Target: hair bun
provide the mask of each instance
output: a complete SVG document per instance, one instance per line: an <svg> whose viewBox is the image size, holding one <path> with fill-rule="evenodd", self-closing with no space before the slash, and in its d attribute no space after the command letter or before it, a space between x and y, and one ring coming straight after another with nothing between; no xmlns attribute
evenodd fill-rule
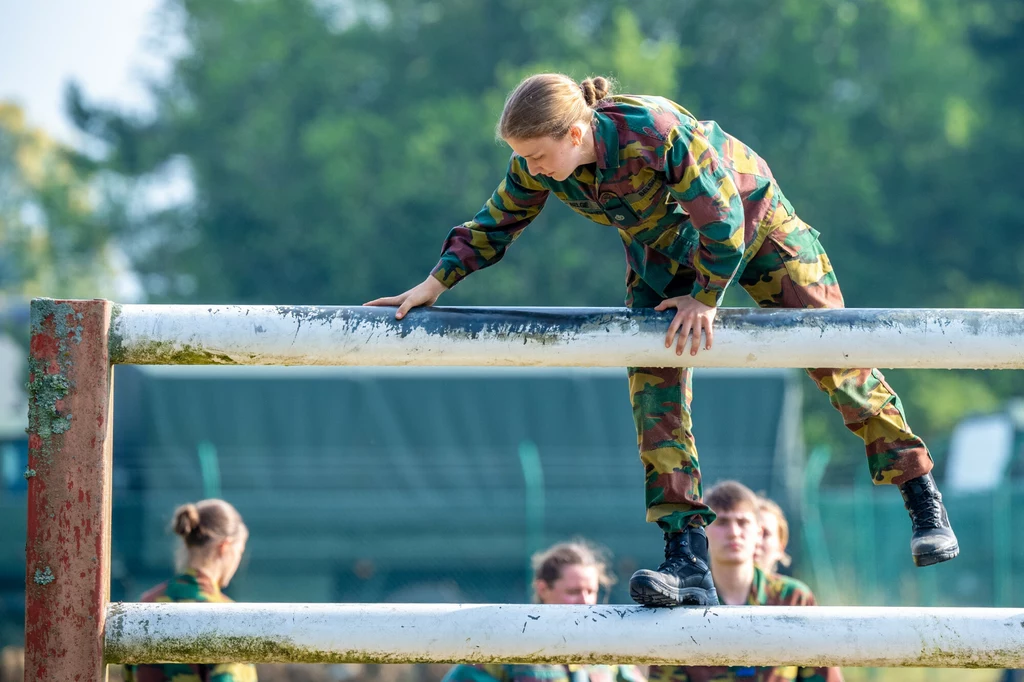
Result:
<svg viewBox="0 0 1024 682"><path fill-rule="evenodd" d="M195 504L188 503L179 507L175 513L173 530L178 536L187 537L193 534L199 529L200 521L199 511Z"/></svg>
<svg viewBox="0 0 1024 682"><path fill-rule="evenodd" d="M585 102L588 106L592 106L609 95L611 88L610 82L605 77L597 76L598 77L587 78L579 84L583 94Z"/></svg>

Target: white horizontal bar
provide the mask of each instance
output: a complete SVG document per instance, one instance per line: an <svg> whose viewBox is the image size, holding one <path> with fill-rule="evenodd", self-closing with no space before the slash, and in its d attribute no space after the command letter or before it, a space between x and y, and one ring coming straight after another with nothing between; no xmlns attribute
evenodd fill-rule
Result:
<svg viewBox="0 0 1024 682"><path fill-rule="evenodd" d="M105 659L110 663L181 662L351 662L402 663L417 662L611 663L770 666L902 666L1024 668L1024 609L835 607L736 607L652 609L630 605L574 606L414 604L298 604L116 603L109 605L105 635Z"/></svg>
<svg viewBox="0 0 1024 682"><path fill-rule="evenodd" d="M404 321L394 320L394 309L362 307L117 305L111 325L111 358L114 363L133 364L564 366L834 367L843 368L874 367L1007 369L1024 367L1024 310L905 309L777 310L723 309L718 312L713 350L679 356L664 347L664 337L673 312L603 308L430 308L413 310Z"/></svg>

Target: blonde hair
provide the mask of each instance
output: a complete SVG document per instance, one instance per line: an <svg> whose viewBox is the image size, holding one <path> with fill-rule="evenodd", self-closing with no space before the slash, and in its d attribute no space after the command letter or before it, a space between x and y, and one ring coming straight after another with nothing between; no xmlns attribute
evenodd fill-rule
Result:
<svg viewBox="0 0 1024 682"><path fill-rule="evenodd" d="M787 520L780 506L772 500L763 496L758 496L758 506L761 513L769 513L776 517L778 525L778 531L781 554L779 560L780 564L787 567L791 565L791 557L785 552L789 539L789 529Z"/></svg>
<svg viewBox="0 0 1024 682"><path fill-rule="evenodd" d="M535 581L542 581L551 587L561 577L566 567L573 566L592 566L597 569L599 586L607 589L617 582L615 576L609 572L606 555L606 550L584 539L575 539L568 542L558 543L543 551L535 553L530 559ZM538 601L538 596L534 593L534 601Z"/></svg>
<svg viewBox="0 0 1024 682"><path fill-rule="evenodd" d="M600 76L586 79L579 84L564 74L545 73L531 76L522 81L507 97L496 131L498 137L504 140L515 139L525 140L546 137L563 138L575 123L582 121L589 123L593 116L594 105L611 94L612 84L610 80Z"/></svg>
<svg viewBox="0 0 1024 682"><path fill-rule="evenodd" d="M191 556L204 554L219 541L226 540L236 541L248 539L248 530L239 513L230 503L220 499L208 499L193 503L188 503L180 506L175 510L171 526L173 532L182 538L184 551L179 553L177 558L179 565L184 565Z"/></svg>

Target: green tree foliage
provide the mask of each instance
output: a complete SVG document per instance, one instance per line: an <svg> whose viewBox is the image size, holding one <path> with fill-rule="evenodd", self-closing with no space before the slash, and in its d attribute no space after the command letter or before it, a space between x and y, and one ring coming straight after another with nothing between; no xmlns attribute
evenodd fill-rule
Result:
<svg viewBox="0 0 1024 682"><path fill-rule="evenodd" d="M13 301L36 296L65 297L84 297L110 295L113 271L110 266L109 231L97 210L92 181L94 170L91 164L28 124L21 109L13 104L0 102L0 304L5 297Z"/></svg>

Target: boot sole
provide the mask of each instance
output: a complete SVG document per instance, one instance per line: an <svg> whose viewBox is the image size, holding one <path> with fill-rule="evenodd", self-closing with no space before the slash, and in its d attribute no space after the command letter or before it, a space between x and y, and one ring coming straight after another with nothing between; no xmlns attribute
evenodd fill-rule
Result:
<svg viewBox="0 0 1024 682"><path fill-rule="evenodd" d="M674 588L657 580L647 579L635 579L630 581L630 596L636 602L642 605L652 607L701 606L719 606L716 589L690 588Z"/></svg>
<svg viewBox="0 0 1024 682"><path fill-rule="evenodd" d="M953 548L921 555L913 555L914 564L918 567L924 567L944 562L952 559L958 556L959 552L958 545Z"/></svg>

